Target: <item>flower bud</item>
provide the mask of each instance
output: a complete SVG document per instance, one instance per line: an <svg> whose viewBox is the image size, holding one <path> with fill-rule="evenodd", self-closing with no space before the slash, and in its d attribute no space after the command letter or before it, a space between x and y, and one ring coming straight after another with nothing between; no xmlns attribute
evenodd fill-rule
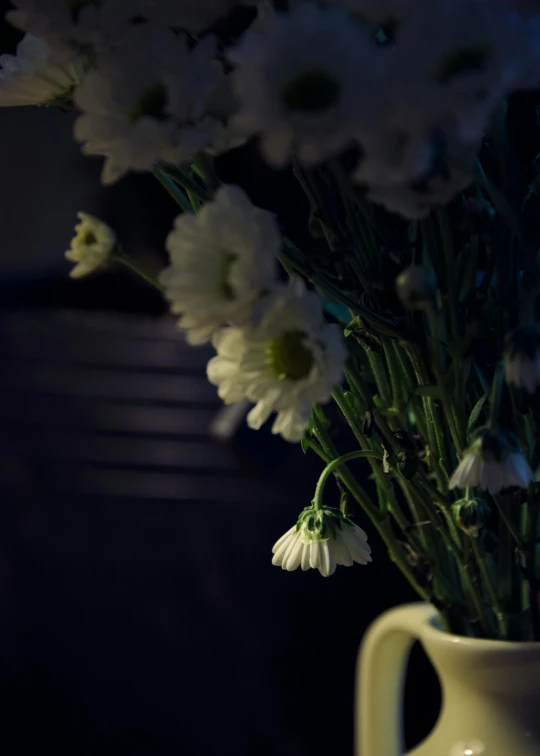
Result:
<svg viewBox="0 0 540 756"><path fill-rule="evenodd" d="M488 520L491 512L488 504L483 499L470 498L466 498L455 502L452 506L452 515L457 525L466 533L470 535L477 536L479 532Z"/></svg>
<svg viewBox="0 0 540 756"><path fill-rule="evenodd" d="M410 309L427 309L434 301L436 290L436 279L434 273L429 268L419 265L411 265L399 274L396 279L396 292L398 297L404 306Z"/></svg>

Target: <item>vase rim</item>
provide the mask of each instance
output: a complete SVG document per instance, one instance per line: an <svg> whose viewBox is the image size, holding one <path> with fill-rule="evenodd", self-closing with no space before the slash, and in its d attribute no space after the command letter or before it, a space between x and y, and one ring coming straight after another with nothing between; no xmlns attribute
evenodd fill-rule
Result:
<svg viewBox="0 0 540 756"><path fill-rule="evenodd" d="M540 653L540 641L509 641L462 636L446 631L441 624L439 611L433 605L433 614L425 619L422 630L422 639L429 640L440 645L458 645L464 648L476 651L482 650L487 651L503 651L506 653L512 652L516 653L525 652L531 652Z"/></svg>

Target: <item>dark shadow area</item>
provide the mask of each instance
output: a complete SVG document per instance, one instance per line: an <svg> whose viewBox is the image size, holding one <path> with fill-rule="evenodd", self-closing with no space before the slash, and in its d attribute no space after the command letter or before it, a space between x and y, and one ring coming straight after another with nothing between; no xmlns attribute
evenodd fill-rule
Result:
<svg viewBox="0 0 540 756"><path fill-rule="evenodd" d="M255 433L242 426L227 444L214 441L209 429L221 406L204 373L210 351L187 347L157 294L121 269L79 282L70 281L63 253L68 246L77 209L96 214L116 229L127 250L158 270L165 262L163 243L177 209L150 176L129 176L108 190L99 185L100 160L84 158L71 138L72 115L41 110L0 110L3 140L0 146L2 250L0 270L0 337L1 375L0 488L3 525L0 532L0 694L14 709L7 722L17 734L13 753L91 754L233 756L308 756L352 754L354 669L359 642L368 624L387 607L415 599L364 516L358 521L370 534L374 562L366 567L340 568L330 580L313 571L285 573L271 565L271 546L310 501L321 468L319 461L263 431ZM219 160L221 178L243 185L254 202L279 213L284 225L300 238L306 233L305 203L289 173L274 173L262 165L252 144ZM437 683L426 659L416 648L407 687L406 728L410 746L425 736L438 712ZM3 50L11 52L19 35L3 28Z"/></svg>

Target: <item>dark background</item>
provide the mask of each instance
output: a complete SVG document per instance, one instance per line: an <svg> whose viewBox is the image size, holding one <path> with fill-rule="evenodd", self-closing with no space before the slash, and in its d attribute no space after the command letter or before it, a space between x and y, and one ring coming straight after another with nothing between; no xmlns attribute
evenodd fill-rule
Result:
<svg viewBox="0 0 540 756"><path fill-rule="evenodd" d="M64 260L78 209L96 214L115 228L127 251L156 272L165 263L164 241L177 207L149 175L130 175L109 189L99 185L101 160L84 158L71 137L73 115L47 109L0 110L0 240L0 338L1 378L0 472L2 524L0 536L0 686L7 704L5 724L17 734L6 754L38 749L59 754L166 754L290 756L352 753L354 667L359 642L368 624L387 607L415 599L363 514L357 520L370 534L374 562L366 567L341 568L328 580L315 571L287 573L271 566L271 546L311 500L320 463L264 430L254 433L242 426L227 442L213 440L209 429L220 408L214 389L205 379L208 350L186 347L157 294L122 269L76 283L68 278L69 264ZM277 212L291 235L306 235L306 205L289 172L272 173L259 161L255 147L250 145L219 160L220 178L243 185L255 203ZM408 686L405 729L411 746L428 731L438 711L438 685L421 652L415 650ZM13 52L20 35L5 24L1 27L2 52ZM338 429L335 440L345 449L347 438Z"/></svg>

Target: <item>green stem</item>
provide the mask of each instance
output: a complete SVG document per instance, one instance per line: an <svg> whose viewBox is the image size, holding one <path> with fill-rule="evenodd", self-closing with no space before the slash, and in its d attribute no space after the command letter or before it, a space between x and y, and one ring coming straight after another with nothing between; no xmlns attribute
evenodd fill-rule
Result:
<svg viewBox="0 0 540 756"><path fill-rule="evenodd" d="M458 456L462 456L463 446L455 420L451 402L449 398L445 383L441 354L440 353L440 344L437 331L436 313L433 307L428 308L428 320L431 339L433 366L438 386L440 391L443 407L447 422L454 444Z"/></svg>
<svg viewBox="0 0 540 756"><path fill-rule="evenodd" d="M520 551L524 551L524 545L521 537L518 531L505 511L505 504L499 500L499 495L493 495L492 497L497 507L501 521L506 527L507 531L514 540L517 547Z"/></svg>
<svg viewBox="0 0 540 756"><path fill-rule="evenodd" d="M184 170L168 164L159 164L162 172L179 184L187 191L191 192L193 194L204 203L210 201L212 198L208 192L197 184Z"/></svg>
<svg viewBox="0 0 540 756"><path fill-rule="evenodd" d="M329 463L320 476L316 487L313 502L315 509L321 509L323 505L322 503L324 488L330 476L338 467L347 462L360 458L372 458L381 459L380 455L376 452L370 451L353 451L333 460Z"/></svg>
<svg viewBox="0 0 540 756"><path fill-rule="evenodd" d="M490 411L488 423L488 427L493 429L496 428L498 420L504 380L504 362L500 361L495 371L490 396Z"/></svg>
<svg viewBox="0 0 540 756"><path fill-rule="evenodd" d="M494 613L498 624L499 636L501 640L506 639L508 632L508 622L494 584L488 569L485 558L478 545L476 537L470 535L470 545L482 576L487 593L491 602Z"/></svg>
<svg viewBox="0 0 540 756"><path fill-rule="evenodd" d="M197 194L189 189L185 189L193 209L196 214L201 208L201 203L200 199Z"/></svg>
<svg viewBox="0 0 540 756"><path fill-rule="evenodd" d="M387 519L380 514L363 489L356 481L346 468L336 471L354 497L363 509L379 533L387 548L391 559L398 567L411 586L422 599L429 602L431 598L430 594L418 582L404 554L397 543L390 524ZM332 453L328 454L327 449L331 450L334 447L316 413L314 413L314 427L316 435L323 449L323 453L318 455L328 463L332 461L331 457Z"/></svg>
<svg viewBox="0 0 540 756"><path fill-rule="evenodd" d="M193 212L191 204L188 199L171 178L162 170L160 166L156 165L152 169L152 173L154 176L165 189L182 210L187 213L191 213Z"/></svg>
<svg viewBox="0 0 540 756"><path fill-rule="evenodd" d="M121 264L136 274L152 286L162 293L165 289L156 277L133 260L125 255L117 253L115 253L111 256L111 260Z"/></svg>

